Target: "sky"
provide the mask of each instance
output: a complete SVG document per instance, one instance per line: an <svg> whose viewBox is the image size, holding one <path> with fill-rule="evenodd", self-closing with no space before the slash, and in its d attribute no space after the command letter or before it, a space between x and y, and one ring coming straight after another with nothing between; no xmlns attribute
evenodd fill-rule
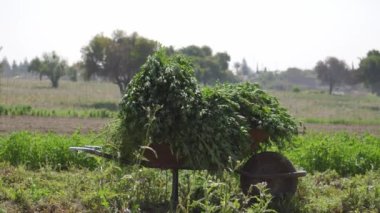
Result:
<svg viewBox="0 0 380 213"><path fill-rule="evenodd" d="M7 57L8 61L17 61L30 60L47 52L55 51L72 64L81 59L81 50L97 34L101 33L110 37L115 29L123 30L129 34L136 32L140 35L157 41L166 46L173 45L176 49L190 45L210 46L214 52L227 52L231 57L230 65L245 58L249 66L254 69L284 70L291 66L303 69L312 69L318 61L332 55L346 61L348 65L357 66L360 57L364 57L369 50L376 49L380 50L380 1L376 0L132 0L0 0L0 44L3 48L0 53L0 58Z"/></svg>

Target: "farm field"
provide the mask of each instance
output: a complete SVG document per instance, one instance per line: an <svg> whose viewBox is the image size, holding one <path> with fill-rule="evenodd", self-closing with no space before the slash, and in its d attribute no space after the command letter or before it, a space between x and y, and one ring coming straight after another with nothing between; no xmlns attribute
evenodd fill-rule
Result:
<svg viewBox="0 0 380 213"><path fill-rule="evenodd" d="M102 145L105 140L99 133L117 114L117 109L121 96L116 85L102 82L77 82L61 81L58 89L50 89L50 82L46 80L2 79L0 83L0 129L0 212L122 212L128 210L135 212L167 212L169 208L171 181L171 172L138 167L133 165L125 166L81 153L70 153L67 147L93 144ZM268 91L279 99L281 105L288 109L293 116L304 122L306 133L295 138L293 146L287 146L282 152L297 168L307 170L308 175L300 180L295 197L289 200L274 200L265 190L265 186L260 186L264 191L253 205L248 205L250 198L241 193L238 174L230 171L223 171L217 174L210 174L203 171L180 171L180 204L177 212L376 212L380 211L380 120L380 98L372 95L364 94L349 94L342 96L330 96L324 93L313 91L290 92Z"/></svg>
<svg viewBox="0 0 380 213"><path fill-rule="evenodd" d="M77 127L85 131L98 130L115 116L121 96L116 84L101 82L79 82L61 81L59 89L51 89L49 80L1 79L0 84L0 132L8 132L26 129L23 127L29 127L33 130L65 132L73 132ZM329 132L342 131L362 133L367 132L378 135L380 134L380 97L368 94L349 94L342 96L333 96L316 91L287 92L269 91L269 93L277 97L283 107L287 108L292 115L304 123L308 131L325 131ZM55 119L38 119L33 117L53 118ZM36 122L35 128L27 125ZM48 125L53 122L58 125ZM92 118L90 119L76 119L78 118ZM60 119L63 117L68 119Z"/></svg>
<svg viewBox="0 0 380 213"><path fill-rule="evenodd" d="M167 212L169 208L171 181L171 173L163 170L143 168L132 165L124 166L80 153L69 152L68 147L89 144L102 145L103 138L93 134L78 134L66 135L17 132L0 138L0 212L122 212L128 210L135 212ZM248 205L250 198L242 194L239 187L239 178L237 174L227 170L214 174L209 174L204 171L180 171L180 201L177 212L258 212L309 212L378 212L380 208L380 151L374 148L380 146L380 138L371 136L354 136L347 134L336 134L331 137L318 134L311 134L297 138L295 146L285 148L284 155L288 156L299 169L301 165L308 171L308 175L300 179L297 194L291 199L269 201L273 199L265 190L264 185L260 185L262 192L255 202ZM325 145L336 140L336 145ZM336 155L337 150L345 151ZM362 165L356 164L361 158Z"/></svg>

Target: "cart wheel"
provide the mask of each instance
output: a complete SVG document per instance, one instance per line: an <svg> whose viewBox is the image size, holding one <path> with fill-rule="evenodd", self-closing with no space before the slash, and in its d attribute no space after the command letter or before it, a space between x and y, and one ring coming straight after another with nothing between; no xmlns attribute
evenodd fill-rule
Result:
<svg viewBox="0 0 380 213"><path fill-rule="evenodd" d="M243 173L247 173L253 176L258 176L262 175L264 176L273 174L284 173L297 172L289 160L278 153L274 152L263 152L256 155L253 155L244 165L242 169ZM286 195L292 195L296 192L297 186L298 181L296 177L281 177L276 178L268 177L250 177L247 175L241 174L240 178L241 188L244 194L256 195L260 193L254 185L262 182L266 182L270 193L275 197L280 197ZM249 193L249 189L252 184L251 190Z"/></svg>

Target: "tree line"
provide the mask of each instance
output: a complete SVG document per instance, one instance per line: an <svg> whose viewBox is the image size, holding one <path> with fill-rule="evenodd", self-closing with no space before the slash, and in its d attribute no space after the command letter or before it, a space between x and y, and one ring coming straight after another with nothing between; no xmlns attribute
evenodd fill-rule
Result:
<svg viewBox="0 0 380 213"><path fill-rule="evenodd" d="M2 62L2 71L7 70L23 72L27 71L38 74L41 79L44 75L51 80L52 87L57 88L59 80L62 76L66 75L75 82L80 74L84 80L98 79L108 80L116 84L122 94L126 91L128 85L132 78L138 71L149 55L163 47L159 42L141 36L136 33L128 34L121 30L117 30L109 37L102 34L95 35L86 46L81 49L82 60L70 66L65 60L54 51L35 58L29 62L27 60L17 65L15 61L10 66L5 57ZM265 69L260 71L256 67L256 72L249 67L245 59L240 62L233 63L234 72L229 69L229 63L231 59L228 53L224 52L218 52L214 53L210 47L190 45L182 48L176 49L171 46L165 48L168 54L182 54L187 56L192 62L195 70L195 74L200 83L211 85L217 82L226 82L255 81L260 78L270 81L273 75ZM324 84L328 86L328 90L330 94L339 86L344 84L351 85L362 83L373 93L380 96L380 52L376 50L370 50L365 57L361 58L358 68L349 67L346 62L335 57L328 57L324 60L318 61L312 71L316 73L319 80ZM289 68L290 72L297 74L300 69L294 68Z"/></svg>
<svg viewBox="0 0 380 213"><path fill-rule="evenodd" d="M380 96L380 52L376 50L370 50L365 57L360 59L359 67L357 69L353 68L349 68L344 60L340 60L334 57L328 57L323 61L318 61L314 69L317 74L318 78L323 83L328 85L330 95L337 86L344 84L349 85L353 85L357 84L362 83L373 93Z"/></svg>

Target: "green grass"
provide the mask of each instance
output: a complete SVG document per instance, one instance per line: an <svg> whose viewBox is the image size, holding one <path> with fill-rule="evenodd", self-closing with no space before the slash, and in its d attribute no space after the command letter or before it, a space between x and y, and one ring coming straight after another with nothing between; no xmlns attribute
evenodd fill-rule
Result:
<svg viewBox="0 0 380 213"><path fill-rule="evenodd" d="M21 166L15 167L0 162L0 210L7 212L63 211L70 212L120 212L127 209L137 212L168 212L169 206L171 182L170 173L161 170L133 167L127 167L121 168L114 164L105 164L93 171L82 169L73 169L58 172L45 167L35 171L25 169ZM230 172L225 172L218 176L208 174L204 172L196 172L180 171L180 196L178 212L267 212L271 209L280 212L378 212L380 208L380 176L378 172L369 172L363 175L357 175L350 178L343 178L333 171L328 171L307 176L300 179L297 194L291 199L280 200L270 203L272 197L264 192L253 206L247 205L248 199L240 192L238 177Z"/></svg>
<svg viewBox="0 0 380 213"><path fill-rule="evenodd" d="M305 169L309 172L319 171L334 170L343 176L346 176L365 173L372 170L380 170L380 138L368 134L362 135L357 135L345 133L336 133L334 134L308 134L301 136L295 138L293 146L286 149L284 153L294 164Z"/></svg>
<svg viewBox="0 0 380 213"><path fill-rule="evenodd" d="M69 151L69 147L74 146L82 146L87 145L102 144L102 140L94 135L81 135L77 132L70 136L63 136L51 133L45 134L22 132L17 132L0 138L0 161L10 162L9 163L15 166L22 165L29 169L39 169L48 166L57 169L66 169L72 167L84 167L93 169L98 166L98 162L96 158L87 155L83 155Z"/></svg>
<svg viewBox="0 0 380 213"><path fill-rule="evenodd" d="M82 135L78 133L68 136L22 132L16 132L0 138L0 212L38 212L42 211L91 212L116 212L128 209L134 212L167 212L170 207L171 173L167 171L139 167L135 165L121 166L113 162L101 160L83 153L77 154L68 151L68 146L79 146L89 144L102 144L102 139L91 135ZM299 187L293 199L276 199L271 202L272 198L265 190L263 185L259 186L264 191L253 205L248 205L250 198L242 194L239 187L239 175L228 170L212 174L202 171L180 171L179 212L269 212L273 210L280 212L378 212L380 208L380 191L379 152L380 138L369 135L351 135L344 132L333 135L310 134L296 138L294 147L289 147L282 152L297 165L305 168L310 172L307 176L299 179Z"/></svg>
<svg viewBox="0 0 380 213"><path fill-rule="evenodd" d="M0 115L7 116L25 116L48 117L67 117L90 118L109 118L116 117L117 112L104 109L72 109L74 110L68 109L35 109L28 105L5 106L0 105Z"/></svg>

